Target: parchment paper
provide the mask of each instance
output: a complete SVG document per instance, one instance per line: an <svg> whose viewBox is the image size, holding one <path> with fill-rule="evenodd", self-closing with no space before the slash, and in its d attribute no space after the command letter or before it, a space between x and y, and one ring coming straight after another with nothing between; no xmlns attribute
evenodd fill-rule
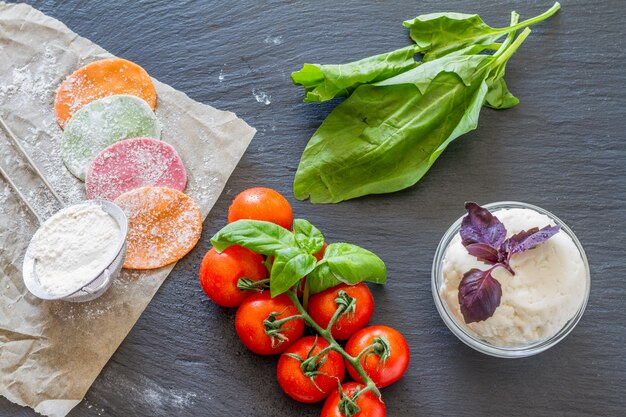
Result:
<svg viewBox="0 0 626 417"><path fill-rule="evenodd" d="M150 272L124 271L102 298L87 303L43 302L30 295L24 287L21 274L22 258L30 238L38 227L37 219L29 212L4 180L0 179L0 393L13 402L31 407L41 414L52 416L64 416L81 401L98 374L130 330L173 266ZM55 91L62 79L84 64L110 55L100 47L74 33L61 23L26 5L8 5L0 2L0 113L66 203L74 203L85 199L84 186L65 169L59 154L60 129L55 122L53 107ZM205 218L256 131L234 115L191 100L184 94L155 80L158 102L156 113L163 126L162 139L172 144L179 152L186 166L189 179L186 191L199 205ZM60 207L37 179L0 129L0 162L42 216L47 217Z"/></svg>

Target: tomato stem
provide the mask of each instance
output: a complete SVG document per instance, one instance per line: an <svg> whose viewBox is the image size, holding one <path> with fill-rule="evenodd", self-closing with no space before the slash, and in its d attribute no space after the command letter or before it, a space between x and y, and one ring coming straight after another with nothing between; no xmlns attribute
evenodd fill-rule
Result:
<svg viewBox="0 0 626 417"><path fill-rule="evenodd" d="M238 280L237 284L237 288L243 291L248 291L261 292L264 290L269 288L270 278L265 279L257 280L256 281L248 278L243 277Z"/></svg>
<svg viewBox="0 0 626 417"><path fill-rule="evenodd" d="M282 319L272 321L272 324L278 327L280 327L284 324L292 320L298 319L302 319L305 318L301 315L293 315Z"/></svg>
<svg viewBox="0 0 626 417"><path fill-rule="evenodd" d="M309 282L307 278L304 279L303 298L303 306L306 311L308 311L308 305L310 293L310 289Z"/></svg>
<svg viewBox="0 0 626 417"><path fill-rule="evenodd" d="M297 315L289 316L285 318L281 319L276 319L277 316L282 315L284 311L282 312L271 312L268 316L263 322L265 333L270 338L272 343L272 347L276 347L281 345L284 341L289 340L287 336L284 335L284 332L292 329L281 327L286 323L291 320L298 319L303 319L302 315Z"/></svg>
<svg viewBox="0 0 626 417"><path fill-rule="evenodd" d="M331 318L326 329L330 333L332 334L332 328L340 317L345 314L352 313L356 312L356 299L352 297L342 290L340 290L336 299L335 300L337 307L335 312Z"/></svg>
<svg viewBox="0 0 626 417"><path fill-rule="evenodd" d="M375 384L365 371L362 366L359 359L348 354L333 337L331 332L332 324L332 318L327 329L324 329L313 320L300 302L297 295L297 291L294 289L286 293L300 313L302 319L322 337L326 340L332 349L340 354L357 372L365 385L365 388L355 395L354 399L366 392L371 391L377 395L380 399L381 393ZM341 310L346 307L340 305L337 309L334 316L337 315L337 311Z"/></svg>

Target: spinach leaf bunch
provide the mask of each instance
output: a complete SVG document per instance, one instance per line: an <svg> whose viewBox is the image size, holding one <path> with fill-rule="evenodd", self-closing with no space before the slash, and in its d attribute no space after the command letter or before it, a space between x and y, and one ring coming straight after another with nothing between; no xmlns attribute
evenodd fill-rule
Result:
<svg viewBox="0 0 626 417"><path fill-rule="evenodd" d="M293 82L305 87L305 101L325 101L340 96L348 97L332 111L312 137L304 150L294 181L294 193L297 199L309 199L313 203L334 203L369 194L389 193L409 187L419 181L445 149L454 139L476 128L482 106L503 109L515 106L519 101L508 89L504 78L506 63L530 33L528 26L546 19L560 9L558 2L553 7L536 17L519 23L519 14L512 12L510 26L503 28L491 28L477 15L453 13L438 13L426 15L404 22L415 44L398 50L342 65L305 64L301 70L292 74ZM415 53L423 54L421 62L414 59Z"/></svg>

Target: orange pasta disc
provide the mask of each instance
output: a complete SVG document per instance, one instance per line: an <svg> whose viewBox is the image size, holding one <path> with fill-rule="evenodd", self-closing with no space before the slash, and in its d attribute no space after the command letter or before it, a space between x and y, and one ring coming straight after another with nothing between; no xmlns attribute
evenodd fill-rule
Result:
<svg viewBox="0 0 626 417"><path fill-rule="evenodd" d="M142 187L122 194L114 201L127 214L129 225L129 230L127 238L127 247L124 268L145 270L158 268L176 262L188 253L196 244L199 240L202 228L202 222L200 210L194 201L185 194L177 190L163 187Z"/></svg>
<svg viewBox="0 0 626 417"><path fill-rule="evenodd" d="M156 104L156 93L151 78L145 70L133 62L119 58L111 58L93 62L80 68L64 80L58 89L55 101L55 111L58 123L63 128L72 115L82 107L95 100L115 94L124 94L133 95L145 100L154 111Z"/></svg>

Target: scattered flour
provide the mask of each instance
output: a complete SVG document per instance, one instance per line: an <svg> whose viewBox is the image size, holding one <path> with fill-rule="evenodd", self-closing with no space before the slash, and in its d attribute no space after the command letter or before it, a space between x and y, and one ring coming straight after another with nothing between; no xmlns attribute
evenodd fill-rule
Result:
<svg viewBox="0 0 626 417"><path fill-rule="evenodd" d="M93 204L78 204L63 210L48 219L33 237L33 254L35 261L35 271L42 287L52 294L66 294L78 289L96 277L111 261L116 254L116 250L121 237L120 227L114 219L98 206Z"/></svg>
<svg viewBox="0 0 626 417"><path fill-rule="evenodd" d="M188 416L193 415L185 412L194 406L197 396L195 392L191 391L175 389L163 386L156 381L140 374L134 374L128 375L118 372L114 373L110 371L104 374L102 378L103 385L107 388L123 391L127 399L133 403L141 404L142 408L146 407L154 412L154 415L168 415L165 411L178 411L173 415L184 416Z"/></svg>
<svg viewBox="0 0 626 417"><path fill-rule="evenodd" d="M271 96L264 92L253 88L252 93L257 102L262 103L266 105L268 105L271 103L270 98L271 100Z"/></svg>
<svg viewBox="0 0 626 417"><path fill-rule="evenodd" d="M278 45L283 43L283 37L281 36L271 37L273 36L267 35L264 40L264 43L269 44Z"/></svg>

